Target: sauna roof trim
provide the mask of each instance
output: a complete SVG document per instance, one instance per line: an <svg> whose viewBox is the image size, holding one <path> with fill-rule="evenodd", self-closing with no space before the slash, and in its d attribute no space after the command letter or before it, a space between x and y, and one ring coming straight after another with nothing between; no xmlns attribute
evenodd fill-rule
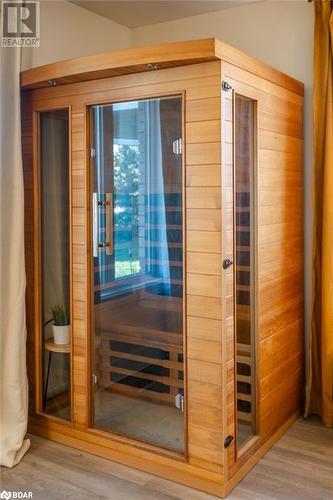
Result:
<svg viewBox="0 0 333 500"><path fill-rule="evenodd" d="M47 87L54 82L59 85L142 72L192 64L217 60L223 60L269 80L300 95L304 94L303 84L279 71L214 38L177 42L148 46L141 48L134 48L75 58L34 68L21 72L21 89L30 89Z"/></svg>

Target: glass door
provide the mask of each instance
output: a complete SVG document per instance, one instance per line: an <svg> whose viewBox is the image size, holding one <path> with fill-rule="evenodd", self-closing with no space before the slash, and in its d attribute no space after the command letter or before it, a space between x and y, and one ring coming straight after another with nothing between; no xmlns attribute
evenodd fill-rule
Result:
<svg viewBox="0 0 333 500"><path fill-rule="evenodd" d="M40 363L42 385L40 398L41 402L39 410L50 415L67 420L71 420L71 313L70 309L71 297L70 274L71 263L70 246L70 228L71 212L70 208L69 119L69 109L55 109L38 113L39 136L39 178L40 200L40 303L41 358Z"/></svg>
<svg viewBox="0 0 333 500"><path fill-rule="evenodd" d="M184 450L183 308L183 188L182 135L182 97L176 96L93 106L90 111L91 160L92 246L93 306L92 317L93 339L92 351L93 371L93 414L94 426L180 452Z"/></svg>
<svg viewBox="0 0 333 500"><path fill-rule="evenodd" d="M234 151L234 245L235 265L234 269L235 303L236 378L237 420L237 445L239 451L251 437L257 434L256 399L256 290L255 282L256 270L256 215L255 210L256 198L256 101L236 93L234 99L234 136L235 140Z"/></svg>

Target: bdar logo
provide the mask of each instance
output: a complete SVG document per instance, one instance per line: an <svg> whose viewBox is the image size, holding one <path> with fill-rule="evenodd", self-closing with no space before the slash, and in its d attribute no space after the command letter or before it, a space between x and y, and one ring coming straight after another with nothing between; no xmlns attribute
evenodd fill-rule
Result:
<svg viewBox="0 0 333 500"><path fill-rule="evenodd" d="M0 493L0 498L2 499L6 499L6 500L10 499L12 495L11 492L8 492L4 490Z"/></svg>

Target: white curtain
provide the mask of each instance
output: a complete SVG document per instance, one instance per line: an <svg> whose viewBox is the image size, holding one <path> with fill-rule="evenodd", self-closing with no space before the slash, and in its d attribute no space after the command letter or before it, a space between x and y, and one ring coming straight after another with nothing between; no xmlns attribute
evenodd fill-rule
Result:
<svg viewBox="0 0 333 500"><path fill-rule="evenodd" d="M24 240L24 199L21 145L20 110L20 89L19 85L20 67L20 50L16 48L0 48L0 240L0 464L11 468L19 462L31 444L25 437L27 427L28 405L28 386L26 368L25 287Z"/></svg>

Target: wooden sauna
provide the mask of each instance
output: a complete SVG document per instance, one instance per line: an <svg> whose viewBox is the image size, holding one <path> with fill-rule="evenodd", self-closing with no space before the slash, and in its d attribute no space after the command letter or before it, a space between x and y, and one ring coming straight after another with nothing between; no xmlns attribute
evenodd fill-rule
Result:
<svg viewBox="0 0 333 500"><path fill-rule="evenodd" d="M27 348L30 395L30 432L219 496L223 498L296 419L302 404L303 380L303 191L302 128L303 84L213 38L118 51L51 64L21 72L23 145L24 158L28 344ZM65 328L69 339L59 343L55 327ZM56 306L67 318L59 322L54 311Z"/></svg>

